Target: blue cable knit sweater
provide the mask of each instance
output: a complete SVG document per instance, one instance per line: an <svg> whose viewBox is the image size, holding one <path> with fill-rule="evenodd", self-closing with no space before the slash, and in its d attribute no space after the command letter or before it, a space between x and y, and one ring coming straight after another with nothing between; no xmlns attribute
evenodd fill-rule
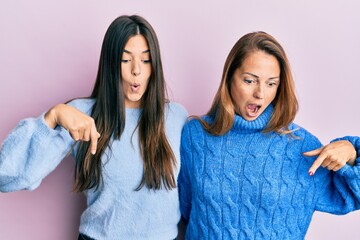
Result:
<svg viewBox="0 0 360 240"><path fill-rule="evenodd" d="M274 133L263 134L262 132L269 120L274 109L271 105L254 121L247 121L237 115L232 129L226 134L222 136L212 136L203 129L198 120L190 120L183 129L181 147L181 169L178 181L180 194L180 207L182 216L188 223L186 234L186 239L277 239L304 239L314 211L321 211L336 214L345 214L360 207L360 159L356 159L356 166L352 167L347 165L335 173L320 167L314 176L309 176L308 171L315 158L303 157L303 152L315 149L321 146L319 140L304 129L294 124L290 124L290 129L295 130L293 134L300 139L291 138L287 135L281 135ZM359 150L360 142L358 137L346 137L351 142ZM206 117L205 121L211 121L210 117Z"/></svg>
<svg viewBox="0 0 360 240"><path fill-rule="evenodd" d="M163 189L155 191L144 187L139 191L134 191L140 182L143 172L143 161L140 155L138 140L138 129L134 133L141 111L140 109L126 109L126 121L125 128L120 140L112 140L112 152L107 150L104 155L110 156L108 161L103 157L105 164L103 169L104 187L96 191L90 190L85 192L87 199L87 208L81 216L80 232L96 239L106 240L125 239L141 239L164 240L174 239L177 235L177 224L180 218L178 190L174 189L169 191ZM70 150L74 142L67 131L60 127L51 130L46 124L43 115L38 118L31 118L21 121L4 142L0 154L0 192L7 192L25 189L32 190L39 186L41 180L57 166ZM166 134L176 158L179 162L180 140L181 131L188 115L185 109L179 104L171 103L166 106L165 121ZM69 104L90 115L94 99L79 99ZM174 173L177 178L179 170L179 163Z"/></svg>

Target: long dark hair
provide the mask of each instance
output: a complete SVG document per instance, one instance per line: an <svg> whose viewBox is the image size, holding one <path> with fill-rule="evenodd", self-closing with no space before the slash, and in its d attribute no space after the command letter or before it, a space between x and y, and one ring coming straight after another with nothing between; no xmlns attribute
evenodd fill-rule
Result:
<svg viewBox="0 0 360 240"><path fill-rule="evenodd" d="M216 135L221 135L226 133L232 128L234 121L235 109L234 104L231 98L230 89L231 83L235 70L240 67L246 58L255 51L262 51L275 57L279 63L280 67L280 84L275 98L272 103L274 107L274 111L271 118L264 131L265 132L275 131L284 134L292 133L287 126L294 120L298 107L298 102L295 93L294 83L289 62L284 50L277 40L267 33L259 31L246 34L237 41L231 50L226 60L223 71L222 79L218 90L214 99L211 107L207 115L214 117L214 121L210 124L195 116L209 133Z"/></svg>
<svg viewBox="0 0 360 240"><path fill-rule="evenodd" d="M95 156L90 153L89 142L81 142L76 157L75 182L74 191L82 191L93 188L97 189L103 182L102 170L103 164L101 158L108 147L111 149L110 142L111 138L119 139L124 130L125 124L125 110L124 97L122 85L121 66L121 57L125 46L128 40L132 37L139 34L145 37L149 46L152 70L147 89L142 98L141 103L142 112L138 122L140 151L144 164L143 177L136 190L140 190L144 185L150 189L159 189L163 186L167 189L175 188L176 184L173 169L176 164L175 156L166 137L164 127L164 115L166 99L166 90L158 40L154 30L150 24L143 18L136 15L130 16L121 16L114 20L109 27L106 33L103 41L97 76L94 88L90 97L96 99L91 115L95 121L97 129L101 136L98 141L98 147Z"/></svg>

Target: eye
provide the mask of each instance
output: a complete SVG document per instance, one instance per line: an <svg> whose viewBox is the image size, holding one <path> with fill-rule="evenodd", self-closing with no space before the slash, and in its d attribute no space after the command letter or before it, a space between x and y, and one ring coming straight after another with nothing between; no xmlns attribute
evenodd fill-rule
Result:
<svg viewBox="0 0 360 240"><path fill-rule="evenodd" d="M130 62L130 60L124 59L121 60L122 63L126 63Z"/></svg>
<svg viewBox="0 0 360 240"><path fill-rule="evenodd" d="M270 87L274 87L278 84L275 82L269 82L266 84Z"/></svg>
<svg viewBox="0 0 360 240"><path fill-rule="evenodd" d="M144 64L145 63L151 63L151 62L150 58L149 60L142 60Z"/></svg>
<svg viewBox="0 0 360 240"><path fill-rule="evenodd" d="M250 84L255 83L255 80L247 78L245 78L244 81L245 83Z"/></svg>

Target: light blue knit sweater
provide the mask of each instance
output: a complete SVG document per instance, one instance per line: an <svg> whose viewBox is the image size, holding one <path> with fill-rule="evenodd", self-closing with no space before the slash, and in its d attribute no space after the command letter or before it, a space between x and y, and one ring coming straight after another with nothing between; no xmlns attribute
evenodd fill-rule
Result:
<svg viewBox="0 0 360 240"><path fill-rule="evenodd" d="M182 216L188 223L186 234L186 239L218 239L304 239L314 211L321 211L336 214L345 214L360 207L360 159L356 159L356 166L352 167L347 165L335 173L320 167L314 176L309 176L308 171L315 158L303 157L303 152L319 148L321 144L316 137L297 125L291 124L290 129L297 129L293 134L301 139L290 138L286 135L279 135L275 133L261 134L271 116L273 109L271 105L255 120L250 122L237 115L231 131L222 136L214 136L207 133L201 126L198 120L192 120L186 124L183 130L181 146L181 169L179 177L180 205ZM360 142L358 136L346 138L359 150Z"/></svg>
<svg viewBox="0 0 360 240"><path fill-rule="evenodd" d="M139 185L143 172L143 162L139 152L138 137L138 131L133 132L136 127L141 109L126 109L126 121L125 128L120 140L112 141L112 154L107 150L105 154L110 156L109 160L104 166L103 174L104 180L104 188L97 191L90 190L85 193L87 198L87 208L81 216L80 232L96 239L106 240L125 239L142 239L165 240L174 239L177 235L177 224L180 218L178 190L174 189L170 191L164 189L155 191L144 187L139 191L133 190ZM4 142L0 154L0 191L5 192L26 189L32 190L39 186L41 180L51 172L61 161L69 151L74 142L66 130L59 126L54 130L47 127L43 115L38 118L31 118L21 121ZM167 104L165 118L167 136L177 160L179 161L180 139L181 131L188 115L185 109L179 104L172 103ZM86 113L90 114L94 101L90 99L74 100L71 105ZM174 174L178 175L180 163ZM132 136L132 144L130 140Z"/></svg>

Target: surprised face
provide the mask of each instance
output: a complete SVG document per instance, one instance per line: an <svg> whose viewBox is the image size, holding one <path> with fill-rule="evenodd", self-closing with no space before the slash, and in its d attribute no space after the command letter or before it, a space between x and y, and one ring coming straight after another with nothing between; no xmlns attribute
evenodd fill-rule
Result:
<svg viewBox="0 0 360 240"><path fill-rule="evenodd" d="M236 69L232 78L230 89L232 100L235 106L235 112L243 117L246 121L253 121L260 115L275 98L280 81L280 68L279 63L275 57L262 51L258 50L246 57L240 67Z"/></svg>
<svg viewBox="0 0 360 240"><path fill-rule="evenodd" d="M143 35L135 35L129 39L125 46L124 50L122 54L121 65L121 70L123 91L125 98L125 107L130 108L138 108L140 105L142 96L143 96L147 88L149 79L151 75L151 60L150 53L147 41Z"/></svg>

